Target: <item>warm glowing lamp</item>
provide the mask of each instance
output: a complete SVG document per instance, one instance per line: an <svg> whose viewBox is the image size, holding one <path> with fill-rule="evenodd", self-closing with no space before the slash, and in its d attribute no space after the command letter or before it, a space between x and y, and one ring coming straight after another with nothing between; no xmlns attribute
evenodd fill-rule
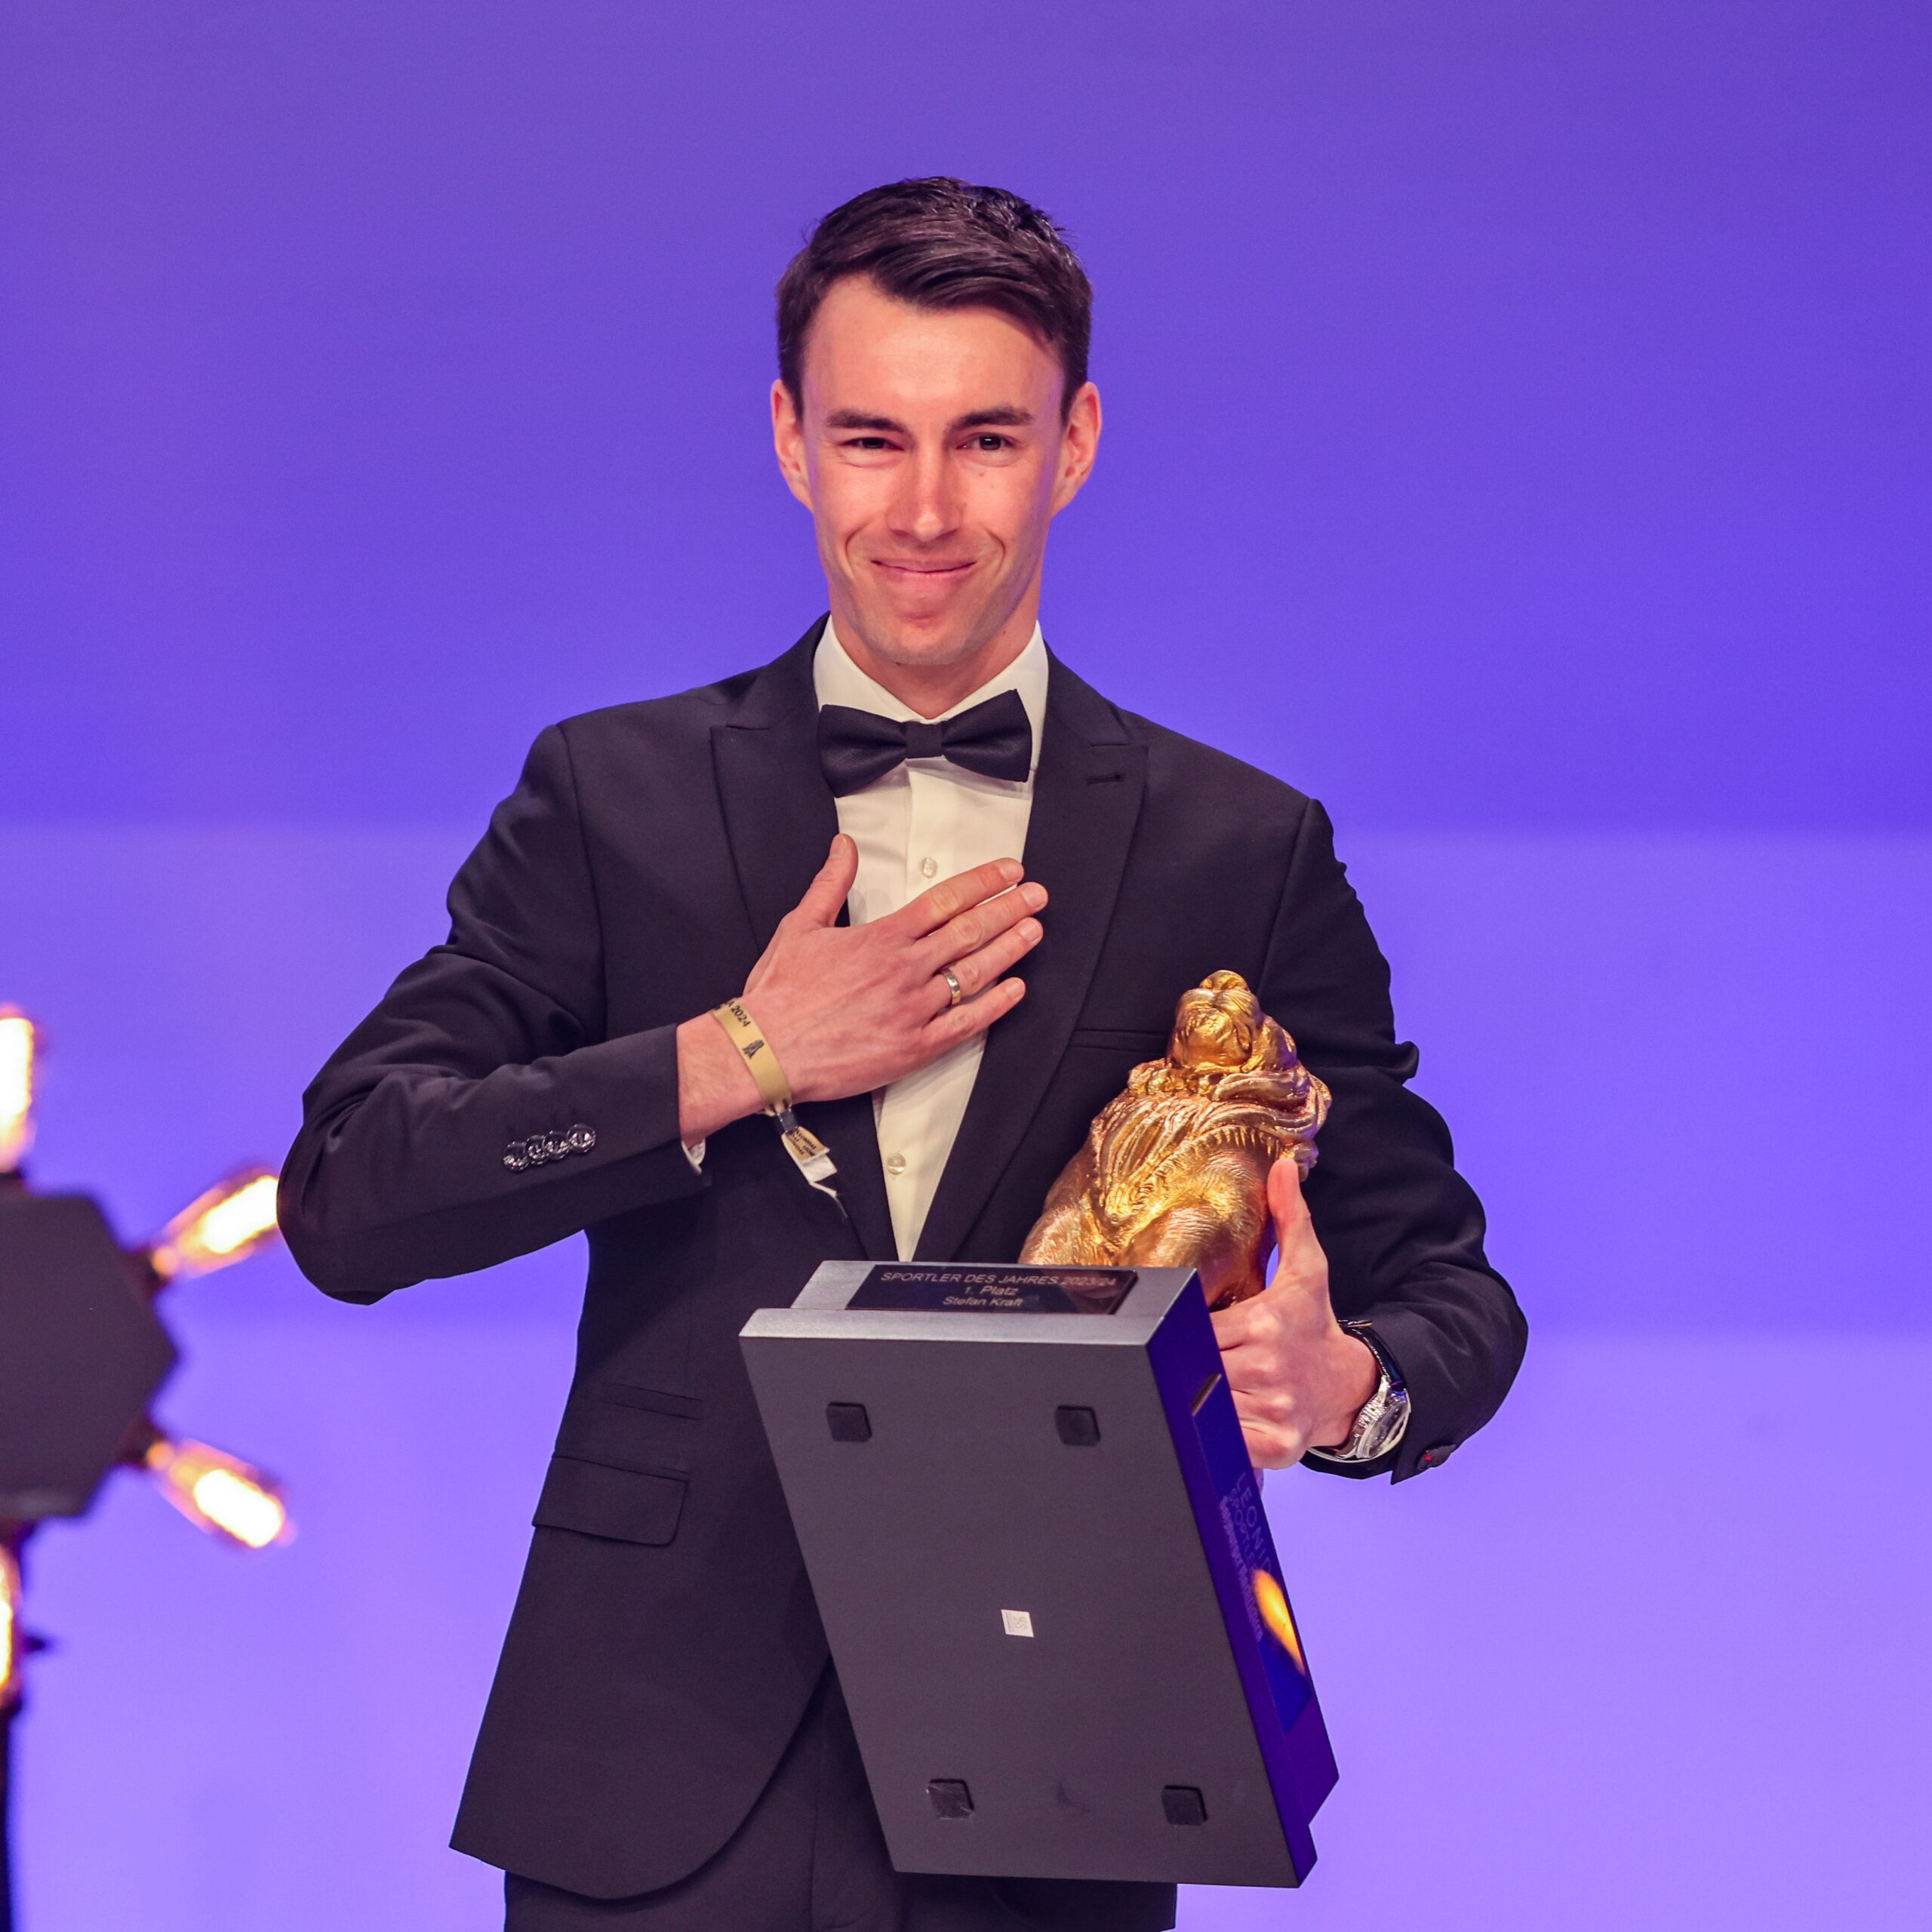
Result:
<svg viewBox="0 0 1932 1932"><path fill-rule="evenodd" d="M278 1487L252 1466L203 1443L157 1437L141 1458L170 1502L198 1527L246 1549L259 1549L291 1540L294 1532Z"/></svg>
<svg viewBox="0 0 1932 1932"><path fill-rule="evenodd" d="M273 1171L251 1166L235 1171L200 1196L171 1221L146 1251L148 1262L163 1281L205 1274L240 1261L276 1237L276 1175Z"/></svg>
<svg viewBox="0 0 1932 1932"><path fill-rule="evenodd" d="M0 1543L0 1710L9 1709L18 1703L22 1684L19 1660L26 1644L20 1626L21 1574L15 1550Z"/></svg>
<svg viewBox="0 0 1932 1932"><path fill-rule="evenodd" d="M0 1175L17 1171L32 1143L34 1078L38 1034L34 1023L16 1008L0 1005Z"/></svg>
<svg viewBox="0 0 1932 1932"><path fill-rule="evenodd" d="M52 1400L60 1429L0 1431L0 1932L13 1924L6 1827L11 1730L23 1703L25 1658L42 1645L21 1626L22 1552L44 1516L84 1512L111 1458L146 1469L175 1508L205 1531L235 1546L256 1551L288 1541L294 1531L278 1484L245 1463L197 1441L171 1441L139 1417L177 1357L146 1299L128 1300L130 1263L147 1298L175 1278L201 1275L242 1260L276 1237L276 1175L260 1166L241 1169L199 1196L144 1248L124 1251L94 1201L82 1195L36 1198L21 1167L32 1142L37 1029L18 1008L0 1004L0 1232L6 1244L7 1330L0 1340L0 1419L18 1420L20 1392Z"/></svg>

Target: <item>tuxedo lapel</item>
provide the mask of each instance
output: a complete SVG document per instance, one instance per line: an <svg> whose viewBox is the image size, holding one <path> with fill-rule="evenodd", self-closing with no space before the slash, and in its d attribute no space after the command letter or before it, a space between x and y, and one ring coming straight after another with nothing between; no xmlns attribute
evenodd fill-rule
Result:
<svg viewBox="0 0 1932 1932"><path fill-rule="evenodd" d="M824 860L838 827L835 801L820 767L812 663L823 623L823 619L792 650L753 675L736 711L712 732L714 771L734 869L756 953L763 952L782 918L794 909ZM801 1104L798 1115L830 1148L838 1170L838 1192L866 1254L881 1259L896 1256L878 1152L872 1097L863 1094L836 1101Z"/></svg>
<svg viewBox="0 0 1932 1932"><path fill-rule="evenodd" d="M952 1260L992 1195L1065 1052L1107 934L1145 784L1145 746L1133 742L1115 709L1054 658L1051 661L1048 712L1023 858L1027 877L1047 886L1044 938L1015 971L1028 986L1020 1006L991 1028L972 1094L917 1245L920 1259Z"/></svg>

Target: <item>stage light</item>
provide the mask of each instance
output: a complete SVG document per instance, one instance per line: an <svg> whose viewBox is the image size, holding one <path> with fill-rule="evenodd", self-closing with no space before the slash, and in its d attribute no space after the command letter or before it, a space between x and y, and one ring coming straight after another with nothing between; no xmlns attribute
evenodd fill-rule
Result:
<svg viewBox="0 0 1932 1932"><path fill-rule="evenodd" d="M171 1503L198 1527L246 1549L257 1550L291 1540L294 1531L276 1485L251 1466L203 1443L186 1440L176 1441L157 1435L140 1459Z"/></svg>
<svg viewBox="0 0 1932 1932"><path fill-rule="evenodd" d="M204 1193L174 1218L145 1251L146 1260L162 1282L206 1274L242 1260L276 1237L276 1174L271 1170L251 1166L236 1171Z"/></svg>
<svg viewBox="0 0 1932 1932"><path fill-rule="evenodd" d="M277 1237L275 1173L259 1165L238 1171L198 1197L146 1247L125 1248L89 1196L36 1194L21 1166L32 1140L37 1031L19 1009L0 1004L0 1932L12 1924L7 1829L11 1730L24 1703L26 1657L42 1646L21 1624L23 1552L43 1518L85 1515L107 1472L118 1464L144 1469L177 1510L210 1535L249 1551L286 1543L294 1533L278 1484L245 1463L197 1441L169 1440L143 1417L178 1358L154 1306L157 1293L174 1278L202 1275L242 1260Z"/></svg>
<svg viewBox="0 0 1932 1932"><path fill-rule="evenodd" d="M0 1710L9 1710L18 1703L22 1683L18 1661L25 1647L25 1638L20 1626L21 1576L16 1551L5 1543L0 1543Z"/></svg>
<svg viewBox="0 0 1932 1932"><path fill-rule="evenodd" d="M33 1022L16 1008L0 1005L0 1175L17 1171L32 1143L35 1066L38 1035Z"/></svg>

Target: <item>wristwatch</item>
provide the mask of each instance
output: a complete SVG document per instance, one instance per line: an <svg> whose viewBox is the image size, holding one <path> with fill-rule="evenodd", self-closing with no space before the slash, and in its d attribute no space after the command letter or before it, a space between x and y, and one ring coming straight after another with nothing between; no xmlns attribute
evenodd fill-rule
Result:
<svg viewBox="0 0 1932 1932"><path fill-rule="evenodd" d="M1374 1460L1398 1445L1407 1427L1410 1411L1409 1395L1396 1364L1367 1320L1343 1321L1340 1325L1367 1346L1376 1358L1381 1372L1377 1387L1359 1411L1348 1440L1340 1446L1311 1450L1310 1453L1337 1462Z"/></svg>

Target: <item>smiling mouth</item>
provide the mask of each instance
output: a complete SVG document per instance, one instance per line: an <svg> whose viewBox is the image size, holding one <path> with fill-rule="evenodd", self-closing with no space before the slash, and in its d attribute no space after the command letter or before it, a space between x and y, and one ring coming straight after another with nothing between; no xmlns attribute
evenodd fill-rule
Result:
<svg viewBox="0 0 1932 1932"><path fill-rule="evenodd" d="M922 564L874 559L873 568L885 574L906 579L936 580L964 574L972 568L971 560L948 564Z"/></svg>

